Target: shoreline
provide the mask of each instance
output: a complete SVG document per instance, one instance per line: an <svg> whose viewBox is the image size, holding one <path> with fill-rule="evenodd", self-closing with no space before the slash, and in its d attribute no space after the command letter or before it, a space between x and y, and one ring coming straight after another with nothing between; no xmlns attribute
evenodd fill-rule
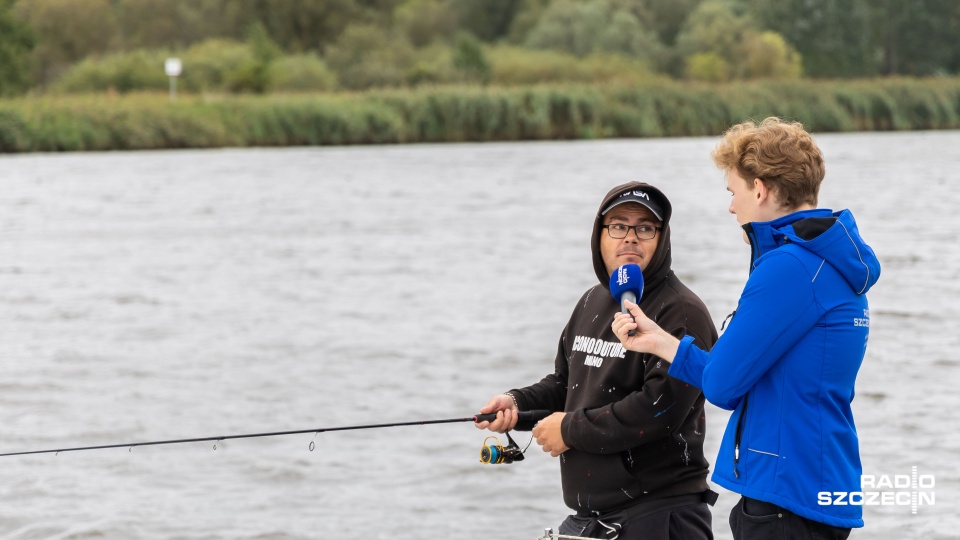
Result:
<svg viewBox="0 0 960 540"><path fill-rule="evenodd" d="M892 78L887 79L768 81L715 84L664 81L627 85L553 84L521 87L445 86L340 93L244 95L181 95L172 103L166 93L99 94L28 97L0 100L0 149L1 153L205 148L432 143L714 136L741 120L774 115L801 122L813 133L960 129L960 78Z"/></svg>

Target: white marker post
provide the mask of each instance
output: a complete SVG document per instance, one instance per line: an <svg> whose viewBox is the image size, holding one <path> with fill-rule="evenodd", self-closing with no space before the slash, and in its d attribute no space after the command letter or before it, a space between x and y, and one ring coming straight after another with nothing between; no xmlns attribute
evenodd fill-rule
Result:
<svg viewBox="0 0 960 540"><path fill-rule="evenodd" d="M176 101L176 78L182 73L182 64L180 58L167 58L165 61L165 72L170 78L170 101L172 102Z"/></svg>

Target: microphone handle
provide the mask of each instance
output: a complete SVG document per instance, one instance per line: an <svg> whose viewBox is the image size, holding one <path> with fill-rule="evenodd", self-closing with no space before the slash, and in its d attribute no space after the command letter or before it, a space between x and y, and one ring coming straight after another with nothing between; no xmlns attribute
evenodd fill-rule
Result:
<svg viewBox="0 0 960 540"><path fill-rule="evenodd" d="M624 301L628 300L634 303L637 303L637 299L636 294L632 291L624 291L621 296L621 309L623 314L629 314L634 321L633 317L625 305ZM636 330L628 330L628 336L632 337L636 335Z"/></svg>

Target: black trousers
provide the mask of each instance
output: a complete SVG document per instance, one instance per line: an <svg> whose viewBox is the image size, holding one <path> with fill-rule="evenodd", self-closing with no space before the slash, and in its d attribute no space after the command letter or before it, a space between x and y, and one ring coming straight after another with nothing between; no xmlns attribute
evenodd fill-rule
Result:
<svg viewBox="0 0 960 540"><path fill-rule="evenodd" d="M835 527L801 517L774 504L746 497L742 497L730 512L729 523L735 540L846 540L852 529Z"/></svg>
<svg viewBox="0 0 960 540"><path fill-rule="evenodd" d="M602 514L570 515L559 527L559 534L610 540L713 540L712 527L712 514L708 503L701 500L699 496L686 496L653 501L622 510Z"/></svg>

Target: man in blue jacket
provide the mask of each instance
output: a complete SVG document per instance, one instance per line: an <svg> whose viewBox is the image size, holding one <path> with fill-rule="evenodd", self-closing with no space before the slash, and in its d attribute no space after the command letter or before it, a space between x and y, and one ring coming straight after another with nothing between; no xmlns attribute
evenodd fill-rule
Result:
<svg viewBox="0 0 960 540"><path fill-rule="evenodd" d="M879 277L880 265L871 248L863 242L851 212L817 208L818 191L824 176L823 156L803 126L769 117L761 123L747 122L729 128L713 153L715 164L726 172L727 188L733 198L728 211L735 215L752 250L750 274L730 323L709 354L693 345L690 338L679 339L662 330L635 305L629 305L632 317L617 314L612 328L628 350L651 353L672 362L668 374L700 388L711 403L734 412L725 430L712 481L743 496L729 517L735 539L847 539L851 527L863 527L862 506L833 506L821 493L860 492L861 465L858 439L851 409L856 377L865 353L870 321L866 293Z"/></svg>

